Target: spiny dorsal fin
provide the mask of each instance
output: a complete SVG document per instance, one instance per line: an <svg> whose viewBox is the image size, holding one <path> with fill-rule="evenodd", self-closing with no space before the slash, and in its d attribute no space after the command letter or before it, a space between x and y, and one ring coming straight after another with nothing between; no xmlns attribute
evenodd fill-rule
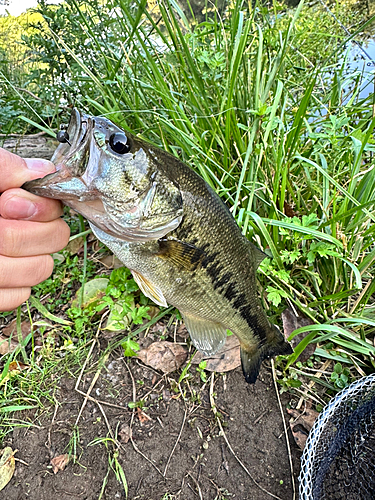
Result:
<svg viewBox="0 0 375 500"><path fill-rule="evenodd" d="M227 336L226 329L219 323L196 317L192 315L184 313L180 311L184 320L186 327L189 332L192 341L195 347L206 356L210 356L216 353L224 344Z"/></svg>
<svg viewBox="0 0 375 500"><path fill-rule="evenodd" d="M160 288L152 283L139 273L133 270L131 270L134 279L143 293L157 304L164 307L168 305Z"/></svg>
<svg viewBox="0 0 375 500"><path fill-rule="evenodd" d="M190 270L192 270L196 268L204 258L204 252L198 248L191 244L183 242L179 240L163 239L159 239L159 250L158 256L163 259L168 260L178 266Z"/></svg>
<svg viewBox="0 0 375 500"><path fill-rule="evenodd" d="M261 263L265 258L271 258L251 242L249 240L250 249L252 254L254 258L255 265L255 269L257 269Z"/></svg>

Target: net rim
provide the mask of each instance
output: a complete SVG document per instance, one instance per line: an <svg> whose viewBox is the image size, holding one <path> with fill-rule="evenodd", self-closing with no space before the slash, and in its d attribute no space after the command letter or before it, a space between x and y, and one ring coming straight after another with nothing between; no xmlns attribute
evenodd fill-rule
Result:
<svg viewBox="0 0 375 500"><path fill-rule="evenodd" d="M307 490L309 486L312 490L312 467L314 463L316 453L319 453L319 447L316 445L326 426L332 424L331 417L335 412L338 407L360 389L365 386L372 387L375 385L375 373L374 373L357 380L341 391L327 404L318 417L308 435L301 459L301 471L299 477L299 490L300 500L313 500L311 495Z"/></svg>

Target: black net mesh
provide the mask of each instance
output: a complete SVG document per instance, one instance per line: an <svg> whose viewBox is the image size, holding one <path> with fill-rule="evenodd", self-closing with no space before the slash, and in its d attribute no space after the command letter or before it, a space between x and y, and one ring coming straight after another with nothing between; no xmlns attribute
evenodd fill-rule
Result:
<svg viewBox="0 0 375 500"><path fill-rule="evenodd" d="M333 500L337 499L356 500L375 500L375 374L358 380L339 393L328 405L320 415L309 434L301 461L300 488L300 500Z"/></svg>

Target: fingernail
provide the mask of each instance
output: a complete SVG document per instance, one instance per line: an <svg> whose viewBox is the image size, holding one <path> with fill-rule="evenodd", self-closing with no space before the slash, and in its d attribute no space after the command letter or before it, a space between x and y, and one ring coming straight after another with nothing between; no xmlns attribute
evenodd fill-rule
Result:
<svg viewBox="0 0 375 500"><path fill-rule="evenodd" d="M12 196L5 204L3 210L3 215L8 218L13 219L27 219L33 216L37 212L37 208L35 204L27 199L16 196Z"/></svg>
<svg viewBox="0 0 375 500"><path fill-rule="evenodd" d="M55 171L55 167L53 163L48 160L41 159L35 158L26 158L25 161L28 169L30 170L39 172L45 174L50 173Z"/></svg>

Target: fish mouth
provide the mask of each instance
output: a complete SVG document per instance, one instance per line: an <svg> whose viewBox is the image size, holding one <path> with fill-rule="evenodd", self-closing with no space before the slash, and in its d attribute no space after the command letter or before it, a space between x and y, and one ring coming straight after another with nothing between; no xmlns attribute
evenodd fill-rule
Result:
<svg viewBox="0 0 375 500"><path fill-rule="evenodd" d="M149 241L161 238L174 229L180 224L182 217L182 209L176 213L164 213L162 218L155 218L149 213L157 188L156 182L143 193L140 193L138 201L123 203L120 213L114 214L108 199L95 187L95 180L102 172L105 153L96 143L95 132L100 130L107 143L111 132L121 130L105 118L97 118L82 114L74 108L62 141L56 149L51 159L56 167L56 171L40 179L36 179L25 183L22 188L36 195L60 200L66 205L72 208L87 219L93 227L99 229L116 238L127 241L142 242Z"/></svg>
<svg viewBox="0 0 375 500"><path fill-rule="evenodd" d="M86 185L84 178L89 158L90 145L92 134L95 124L93 118L81 114L75 107L72 112L69 124L66 130L67 138L66 142L59 144L50 160L56 165L56 171L40 179L36 179L25 183L22 188L37 195L52 198L59 199L70 206L70 201L74 201L78 199L82 202L93 198L93 194L89 194L89 186Z"/></svg>

